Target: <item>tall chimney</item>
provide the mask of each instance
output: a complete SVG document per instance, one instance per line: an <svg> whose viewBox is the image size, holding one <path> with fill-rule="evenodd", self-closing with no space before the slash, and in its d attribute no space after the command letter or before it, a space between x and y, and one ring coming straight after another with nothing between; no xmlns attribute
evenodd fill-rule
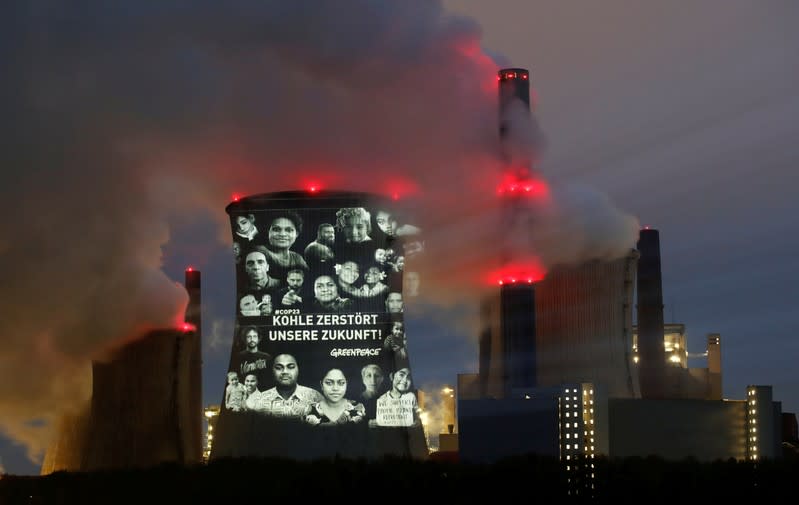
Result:
<svg viewBox="0 0 799 505"><path fill-rule="evenodd" d="M637 247L640 254L637 279L638 348L639 360L638 364L640 388L642 398L661 398L665 397L666 363L664 344L664 322L659 232L654 229L645 228L640 231Z"/></svg>
<svg viewBox="0 0 799 505"><path fill-rule="evenodd" d="M525 104L528 114L530 110L530 91L529 74L528 70L520 68L506 68L498 71L499 115L499 133L500 137L503 141L509 136L514 104L515 106L518 100Z"/></svg>
<svg viewBox="0 0 799 505"><path fill-rule="evenodd" d="M189 360L186 387L181 390L188 395L188 409L189 413L188 426L184 426L183 430L187 438L186 444L191 455L186 462L191 463L202 461L202 432L203 416L202 393L202 336L201 287L201 272L189 266L185 271L185 278L184 285L189 295L189 300L184 317L184 322L190 326L185 333L185 345L189 348L186 354Z"/></svg>
<svg viewBox="0 0 799 505"><path fill-rule="evenodd" d="M184 321L194 326L198 335L201 335L201 272L190 267L185 270L185 288L189 295L189 302L185 312Z"/></svg>

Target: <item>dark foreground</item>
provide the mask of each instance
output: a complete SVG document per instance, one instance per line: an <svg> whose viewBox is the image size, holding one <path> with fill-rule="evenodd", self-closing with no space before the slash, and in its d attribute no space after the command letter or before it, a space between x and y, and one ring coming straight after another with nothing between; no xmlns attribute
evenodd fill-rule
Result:
<svg viewBox="0 0 799 505"><path fill-rule="evenodd" d="M293 505L301 503L316 505L335 503L382 505L389 503L415 504L433 501L447 503L497 503L517 496L513 503L563 503L587 501L601 503L694 503L704 498L718 504L720 500L757 500L795 498L799 495L799 459L792 459L754 464L737 462L698 463L693 461L669 462L654 458L606 461L596 458L593 480L589 461L582 472L567 472L562 464L555 459L532 456L507 460L491 465L402 460L387 460L380 462L329 460L314 462L295 462L275 459L218 461L206 466L184 467L169 465L149 469L84 473L58 473L43 477L4 476L0 481L0 504L146 504L237 504L276 503L284 499Z"/></svg>

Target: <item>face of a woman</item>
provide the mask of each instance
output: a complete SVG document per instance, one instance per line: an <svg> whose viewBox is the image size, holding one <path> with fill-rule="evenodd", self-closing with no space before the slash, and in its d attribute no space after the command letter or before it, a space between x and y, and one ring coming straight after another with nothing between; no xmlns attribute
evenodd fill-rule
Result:
<svg viewBox="0 0 799 505"><path fill-rule="evenodd" d="M292 221L286 218L277 218L272 223L268 231L268 239L271 246L280 249L287 249L293 245L297 237L297 231Z"/></svg>
<svg viewBox="0 0 799 505"><path fill-rule="evenodd" d="M357 264L353 262L346 262L342 265L340 273L340 277L342 281L348 284L352 284L358 279L359 275L359 269Z"/></svg>
<svg viewBox="0 0 799 505"><path fill-rule="evenodd" d="M346 379L341 371L337 369L332 369L323 378L321 386L323 395L331 402L335 403L343 399L347 388L347 383Z"/></svg>
<svg viewBox="0 0 799 505"><path fill-rule="evenodd" d="M338 295L336 285L332 278L328 276L319 276L314 283L314 293L316 298L319 302L326 303L335 300Z"/></svg>
<svg viewBox="0 0 799 505"><path fill-rule="evenodd" d="M257 384L257 380L255 376L253 375L247 375L245 379L245 383L244 384L247 389L248 392L251 393L255 391Z"/></svg>
<svg viewBox="0 0 799 505"><path fill-rule="evenodd" d="M247 233L251 230L253 226L253 222L249 218L245 216L237 216L236 221L237 227L239 232L243 233Z"/></svg>

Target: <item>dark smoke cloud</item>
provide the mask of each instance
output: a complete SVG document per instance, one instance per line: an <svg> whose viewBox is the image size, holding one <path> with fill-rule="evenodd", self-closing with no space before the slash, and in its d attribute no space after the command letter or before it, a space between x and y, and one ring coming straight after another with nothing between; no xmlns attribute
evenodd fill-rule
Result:
<svg viewBox="0 0 799 505"><path fill-rule="evenodd" d="M212 239L231 240L223 209L232 193L251 194L297 187L310 179L332 188L382 192L392 187L410 188L429 241L428 258L447 258L447 265L424 269L428 298L443 304L463 299L461 286L478 282L496 255L496 238L529 231L532 237L510 247L521 254L537 254L546 262L619 252L633 244L632 223L600 197L553 189L550 203L533 205L518 223L503 223L503 208L493 191L502 167L497 131L496 62L480 49L480 28L470 19L446 14L439 2L424 0L276 1L96 2L33 2L6 7L0 22L0 58L3 100L0 255L0 411L0 429L28 445L32 455L42 450L47 423L37 423L82 402L88 391L87 361L122 339L132 338L148 327L174 324L186 304L186 293L161 272L161 248L169 239L169 223L208 211L221 222Z"/></svg>

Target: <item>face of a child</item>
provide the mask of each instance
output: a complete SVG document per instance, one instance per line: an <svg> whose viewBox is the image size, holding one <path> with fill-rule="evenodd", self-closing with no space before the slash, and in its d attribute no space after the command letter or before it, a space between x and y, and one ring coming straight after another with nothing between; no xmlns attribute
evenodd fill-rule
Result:
<svg viewBox="0 0 799 505"><path fill-rule="evenodd" d="M353 262L345 262L341 268L340 277L342 281L348 284L352 284L358 279L359 275L359 269L357 264Z"/></svg>
<svg viewBox="0 0 799 505"><path fill-rule="evenodd" d="M380 270L375 267L370 267L367 271L365 275L365 279L368 284L372 285L376 284L379 280L380 274Z"/></svg>
<svg viewBox="0 0 799 505"><path fill-rule="evenodd" d="M362 242L368 238L368 230L367 223L362 219L358 217L352 217L347 220L345 228L345 234L348 241L356 243Z"/></svg>
<svg viewBox="0 0 799 505"><path fill-rule="evenodd" d="M239 383L239 381L238 376L234 375L230 375L228 379L229 385L234 386L238 385Z"/></svg>

